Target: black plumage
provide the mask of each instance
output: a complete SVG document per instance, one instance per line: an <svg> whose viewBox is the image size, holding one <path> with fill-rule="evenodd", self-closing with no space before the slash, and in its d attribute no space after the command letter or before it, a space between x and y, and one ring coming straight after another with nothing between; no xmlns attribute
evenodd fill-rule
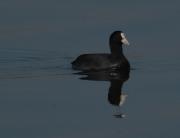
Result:
<svg viewBox="0 0 180 138"><path fill-rule="evenodd" d="M114 69L130 69L130 65L123 53L122 44L129 44L122 31L116 31L112 33L109 40L109 44L111 53L108 54L104 53L89 54L85 54L81 55L75 59L72 63L72 68L78 70L86 71L91 70L97 70Z"/></svg>

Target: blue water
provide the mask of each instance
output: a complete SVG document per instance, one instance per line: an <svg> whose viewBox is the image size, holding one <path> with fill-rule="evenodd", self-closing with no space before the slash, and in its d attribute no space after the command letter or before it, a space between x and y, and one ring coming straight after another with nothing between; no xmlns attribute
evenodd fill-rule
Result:
<svg viewBox="0 0 180 138"><path fill-rule="evenodd" d="M180 21L179 16L179 1L155 1L155 0L147 2L139 0L135 2L129 1L116 1L112 2L106 1L84 1L80 0L76 1L39 1L2 0L0 3L0 15L1 19L0 26L0 137L7 138L72 138L91 137L100 138L119 137L128 138L132 137L143 138L179 138L180 117L180 90L179 83L180 79L179 30L179 25ZM115 30L123 30L127 37L131 45L128 47L123 47L126 56L130 62L133 69L130 72L129 79L122 83L122 94L127 96L125 102L121 107L112 105L108 100L108 93L110 86L110 81L90 80L78 79L85 76L78 75L71 67L70 62L82 53L109 52L108 42L109 34ZM124 117L114 116L121 113Z"/></svg>

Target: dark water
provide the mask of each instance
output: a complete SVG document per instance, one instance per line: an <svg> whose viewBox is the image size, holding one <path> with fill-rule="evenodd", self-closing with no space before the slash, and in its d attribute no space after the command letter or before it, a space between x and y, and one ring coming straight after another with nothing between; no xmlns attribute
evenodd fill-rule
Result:
<svg viewBox="0 0 180 138"><path fill-rule="evenodd" d="M179 1L151 1L147 2L139 0L135 2L129 1L119 1L114 2L104 1L55 1L41 1L2 0L0 3L0 15L1 19L0 24L0 137L7 138L70 138L91 137L100 138L119 137L128 138L132 137L143 138L179 138L180 116L180 89L179 85L180 77L179 32L180 30L179 25L180 21L179 16ZM133 69L130 71L129 78L120 76L118 79L110 80L104 74L91 76L79 75L71 69L70 62L77 56L82 53L105 52L109 52L108 45L108 38L110 33L115 30L123 30L132 45L123 48L126 56L129 60ZM119 100L114 97L120 96L126 100L121 107L113 105ZM82 78L91 80L78 79Z"/></svg>

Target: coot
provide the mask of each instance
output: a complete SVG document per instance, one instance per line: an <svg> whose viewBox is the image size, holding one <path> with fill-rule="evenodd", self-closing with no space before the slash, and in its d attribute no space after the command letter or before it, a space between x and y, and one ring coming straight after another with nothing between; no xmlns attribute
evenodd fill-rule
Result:
<svg viewBox="0 0 180 138"><path fill-rule="evenodd" d="M130 65L123 53L122 44L129 45L129 43L124 34L122 31L116 31L112 33L109 39L109 44L111 53L105 53L89 54L85 54L81 55L74 60L71 64L72 64L72 68L76 70L88 71L93 70L98 70L115 69L128 70L130 69Z"/></svg>

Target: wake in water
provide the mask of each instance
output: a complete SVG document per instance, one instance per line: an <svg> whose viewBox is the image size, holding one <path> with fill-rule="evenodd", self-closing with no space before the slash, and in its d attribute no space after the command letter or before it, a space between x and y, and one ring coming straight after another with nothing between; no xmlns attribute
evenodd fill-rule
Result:
<svg viewBox="0 0 180 138"><path fill-rule="evenodd" d="M12 79L25 78L44 77L50 77L70 75L71 69L70 65L68 64L72 59L71 57L65 56L64 57L60 55L60 53L52 51L39 50L25 49L2 49L0 53L0 79Z"/></svg>

